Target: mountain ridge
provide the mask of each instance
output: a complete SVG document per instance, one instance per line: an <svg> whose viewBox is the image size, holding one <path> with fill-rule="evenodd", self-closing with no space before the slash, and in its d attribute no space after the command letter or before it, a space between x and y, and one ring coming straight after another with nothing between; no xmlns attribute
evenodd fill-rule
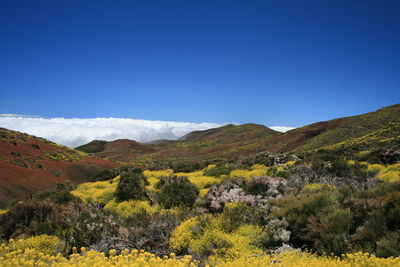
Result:
<svg viewBox="0 0 400 267"><path fill-rule="evenodd" d="M183 159L188 160L212 160L220 157L225 158L231 158L243 156L266 151L285 153L297 153L311 150L333 145L349 139L359 138L372 133L383 127L389 123L400 123L400 104L396 104L372 112L313 123L283 133L275 131L263 125L249 123L240 125L227 124L221 127L200 131L194 131L187 134L176 140L163 140L159 142L150 142L146 144L154 150L153 152L132 155L128 158L136 160L179 160ZM397 135L393 131L391 135ZM123 159L122 154L118 157ZM124 152L130 154L126 149Z"/></svg>

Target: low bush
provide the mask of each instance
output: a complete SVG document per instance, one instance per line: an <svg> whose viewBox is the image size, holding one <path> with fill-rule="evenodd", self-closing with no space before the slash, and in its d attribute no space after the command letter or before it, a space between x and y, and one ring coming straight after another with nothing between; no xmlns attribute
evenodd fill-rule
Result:
<svg viewBox="0 0 400 267"><path fill-rule="evenodd" d="M254 225L243 225L232 232L227 232L222 229L223 220L221 216L202 215L185 221L174 230L170 239L170 243L175 250L180 253L184 253L188 252L201 259L214 258L222 260L229 260L238 258L242 256L253 254L257 254L263 252L254 244L262 231L261 227Z"/></svg>
<svg viewBox="0 0 400 267"><path fill-rule="evenodd" d="M174 207L192 207L199 195L199 189L193 184L189 181L187 177L167 176L169 177L161 177L156 187L159 191L158 196L158 201L161 206L168 209Z"/></svg>
<svg viewBox="0 0 400 267"><path fill-rule="evenodd" d="M394 231L396 232L391 232L389 233L383 238L377 242L377 246L376 253L378 257L398 257L400 254L400 231Z"/></svg>
<svg viewBox="0 0 400 267"><path fill-rule="evenodd" d="M222 175L229 175L232 169L233 168L231 168L224 166L216 166L212 168L207 168L204 172L204 176L209 176L218 177Z"/></svg>
<svg viewBox="0 0 400 267"><path fill-rule="evenodd" d="M118 176L127 176L137 174L142 172L142 170L138 168L134 167L120 167L122 168L117 168L104 170L102 171L98 174L91 178L91 182L99 181L103 181L112 179Z"/></svg>
<svg viewBox="0 0 400 267"><path fill-rule="evenodd" d="M146 177L139 171L134 172L129 174L122 175L119 180L115 193L115 197L116 197L118 201L125 201L133 199L134 200L143 200L147 199L146 186L149 185Z"/></svg>
<svg viewBox="0 0 400 267"><path fill-rule="evenodd" d="M35 251L35 253L39 252L48 255L55 255L64 252L65 245L59 238L55 236L44 235L40 235L24 239L20 239L16 241L12 240L9 244L11 250L17 250L24 251L27 249L31 249Z"/></svg>
<svg viewBox="0 0 400 267"><path fill-rule="evenodd" d="M309 219L309 223L307 226L307 236L313 243L313 248L317 250L320 253L334 254L338 256L348 251L350 229L352 217L350 210L346 209L347 210L331 208L333 209L326 209Z"/></svg>

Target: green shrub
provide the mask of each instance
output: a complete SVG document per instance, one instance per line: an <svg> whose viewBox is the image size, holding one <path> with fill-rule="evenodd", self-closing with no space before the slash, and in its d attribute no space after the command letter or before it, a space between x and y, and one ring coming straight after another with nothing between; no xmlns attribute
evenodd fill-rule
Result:
<svg viewBox="0 0 400 267"><path fill-rule="evenodd" d="M159 182L156 184L156 188L159 189L158 198L160 205L167 209L180 206L189 207L193 206L199 194L199 189L193 184L189 181L187 177L167 176L169 177L161 177Z"/></svg>
<svg viewBox="0 0 400 267"><path fill-rule="evenodd" d="M252 224L257 217L256 210L257 208L247 204L248 203L236 202L226 203L222 214L223 222L222 227L224 231L228 232L232 232L238 228L242 225L247 224Z"/></svg>
<svg viewBox="0 0 400 267"><path fill-rule="evenodd" d="M332 162L331 163L331 171L337 176L342 177L346 177L351 176L351 166L348 162L343 159L337 159Z"/></svg>
<svg viewBox="0 0 400 267"><path fill-rule="evenodd" d="M393 231L396 230L400 230L400 222L399 218L400 210L400 192L394 192L387 194L382 200L382 209L383 215L386 219L388 228Z"/></svg>
<svg viewBox="0 0 400 267"><path fill-rule="evenodd" d="M377 242L377 246L376 253L378 257L398 257L400 254L400 231L396 231L394 232L390 232L388 235Z"/></svg>
<svg viewBox="0 0 400 267"><path fill-rule="evenodd" d="M270 184L268 183L268 179L263 177L253 177L247 182L244 188L245 192L252 195L257 195L266 196L269 190Z"/></svg>
<svg viewBox="0 0 400 267"><path fill-rule="evenodd" d="M73 195L68 191L64 190L60 190L58 191L47 191L37 194L34 198L42 200L47 199L55 203L60 204L64 204L69 202L74 201L80 202L80 199L77 197Z"/></svg>
<svg viewBox="0 0 400 267"><path fill-rule="evenodd" d="M101 181L110 180L114 178L119 175L124 176L125 174L125 176L137 173L141 173L142 171L141 169L134 167L120 167L122 168L117 168L104 170L90 179L91 182Z"/></svg>
<svg viewBox="0 0 400 267"><path fill-rule="evenodd" d="M20 166L25 168L29 168L29 167L23 160L19 159L18 159L14 161L16 162L15 163Z"/></svg>
<svg viewBox="0 0 400 267"><path fill-rule="evenodd" d="M36 149L40 149L40 146L36 144L31 144L32 147Z"/></svg>
<svg viewBox="0 0 400 267"><path fill-rule="evenodd" d="M352 216L350 210L336 209L327 209L322 212L311 218L307 227L307 235L310 240L314 242L313 247L320 253L326 252L327 253L332 253L336 255L340 255L346 252L348 244L349 236L349 232L351 224Z"/></svg>
<svg viewBox="0 0 400 267"><path fill-rule="evenodd" d="M274 218L285 218L289 224L288 228L292 233L291 238L291 242L297 245L303 245L309 241L309 239L307 235L306 228L309 222L309 218L320 212L326 208L335 204L337 201L331 193L326 192L324 193L320 193L310 194L295 196L289 196L275 202L280 208L276 209L271 216Z"/></svg>
<svg viewBox="0 0 400 267"><path fill-rule="evenodd" d="M264 229L264 230L257 238L256 244L264 249L276 248L288 243L290 239L291 232L287 230L288 224L286 220L274 219L269 221Z"/></svg>
<svg viewBox="0 0 400 267"><path fill-rule="evenodd" d="M147 195L145 186L149 185L147 178L140 172L139 171L126 175L121 176L118 183L117 188L115 192L115 196L118 201L125 201L133 199L136 200L143 200L147 198Z"/></svg>
<svg viewBox="0 0 400 267"><path fill-rule="evenodd" d="M171 169L176 173L179 172L191 172L195 171L200 170L208 166L209 163L204 161L176 161L178 162L173 162L167 167Z"/></svg>
<svg viewBox="0 0 400 267"><path fill-rule="evenodd" d="M365 223L361 226L357 228L355 233L351 237L352 245L355 250L361 250L367 252L374 252L376 248L376 242L385 235L387 228L386 223L387 225L386 218L382 215L381 211L378 210L371 213ZM367 215L363 215L366 217Z"/></svg>
<svg viewBox="0 0 400 267"><path fill-rule="evenodd" d="M229 175L232 169L225 166L216 166L216 167L208 169L205 171L204 172L204 176L209 176L218 177L222 175Z"/></svg>

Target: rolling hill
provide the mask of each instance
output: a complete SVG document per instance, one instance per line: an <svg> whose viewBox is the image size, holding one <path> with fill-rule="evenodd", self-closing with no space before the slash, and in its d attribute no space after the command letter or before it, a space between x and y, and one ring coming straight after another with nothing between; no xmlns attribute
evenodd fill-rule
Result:
<svg viewBox="0 0 400 267"><path fill-rule="evenodd" d="M94 175L105 169L118 167L120 165L111 161L94 157L80 151L56 144L42 138L38 138L27 134L0 128L0 207L4 207L8 202L14 199L23 199L35 192L47 189L52 184L58 182L60 183L68 181L76 184L87 181Z"/></svg>
<svg viewBox="0 0 400 267"><path fill-rule="evenodd" d="M355 116L340 118L332 120L320 122L294 129L278 137L263 141L260 145L269 151L280 152L299 152L312 150L322 148L354 139L363 137L384 129L388 129L390 133L390 137L400 137L400 132L395 130L396 126L400 123L400 104L386 107L373 112Z"/></svg>
<svg viewBox="0 0 400 267"><path fill-rule="evenodd" d="M222 127L201 131L196 131L189 133L178 140L158 140L144 144L132 140L122 139L109 142L96 140L74 149L58 145L47 140L18 132L0 128L0 208L11 200L24 198L35 192L48 188L52 183L70 181L74 183L78 183L86 181L102 170L121 166L116 161L124 161L136 165L154 161L190 161L198 162L221 159L232 159L250 156L262 152L299 153L323 148L331 150L349 148L357 149L400 148L400 104L380 109L376 111L356 116L340 118L316 123L302 127L283 133L277 132L262 125L252 124L234 125L230 124Z"/></svg>
<svg viewBox="0 0 400 267"><path fill-rule="evenodd" d="M89 143L82 146L76 148L77 150L88 153L93 153L99 157L104 158L121 161L126 161L130 162L135 160L138 156L149 153L155 152L155 150L146 144L142 144L132 140L124 139L117 139L119 140L109 141L111 142L95 140Z"/></svg>
<svg viewBox="0 0 400 267"><path fill-rule="evenodd" d="M141 144L127 139L119 146L112 145L113 142L97 141L93 142L102 142L103 150L94 153L100 157L106 157L131 162L137 161L156 160L174 161L185 160L197 161L219 159L229 159L246 156L265 151L287 153L297 153L322 148L332 148L335 144L350 145L353 139L360 143L363 139L364 146L368 147L367 139L373 136L380 142L373 142L375 147L386 146L388 141L392 144L398 144L400 134L398 130L400 122L400 104L378 109L377 111L355 116L339 118L327 121L318 122L283 133L275 131L262 125L252 124L234 125L230 124L217 128L201 131L194 131L182 137L178 140L158 140L145 144ZM90 143L76 149L89 152L90 151L81 148L89 146ZM112 151L107 149L107 145L113 147Z"/></svg>
<svg viewBox="0 0 400 267"><path fill-rule="evenodd" d="M239 150L239 154L248 154L260 152L259 148L251 146L255 141L270 137L281 135L280 133L262 125L252 124L245 124L237 126L231 124L222 127L201 131L194 131L182 137L178 140L157 140L143 145L131 140L124 140L123 144L120 140L104 143L104 149L93 154L100 157L105 157L130 162L149 158L160 160L203 160L214 159L222 157L228 153L234 153ZM92 142L75 149L83 151L88 151L86 148L91 146ZM120 145L116 145L115 142L120 142ZM101 141L94 141L98 143Z"/></svg>

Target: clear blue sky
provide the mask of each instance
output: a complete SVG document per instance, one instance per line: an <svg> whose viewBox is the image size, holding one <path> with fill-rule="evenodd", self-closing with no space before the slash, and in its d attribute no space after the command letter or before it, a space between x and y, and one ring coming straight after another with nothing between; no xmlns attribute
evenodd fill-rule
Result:
<svg viewBox="0 0 400 267"><path fill-rule="evenodd" d="M88 1L82 0L38 1L0 0L0 112L55 117L129 117L139 119L202 122L251 122L269 125L299 126L326 119L369 112L384 106L400 103L400 0L363 1L339 0L209 1Z"/></svg>

